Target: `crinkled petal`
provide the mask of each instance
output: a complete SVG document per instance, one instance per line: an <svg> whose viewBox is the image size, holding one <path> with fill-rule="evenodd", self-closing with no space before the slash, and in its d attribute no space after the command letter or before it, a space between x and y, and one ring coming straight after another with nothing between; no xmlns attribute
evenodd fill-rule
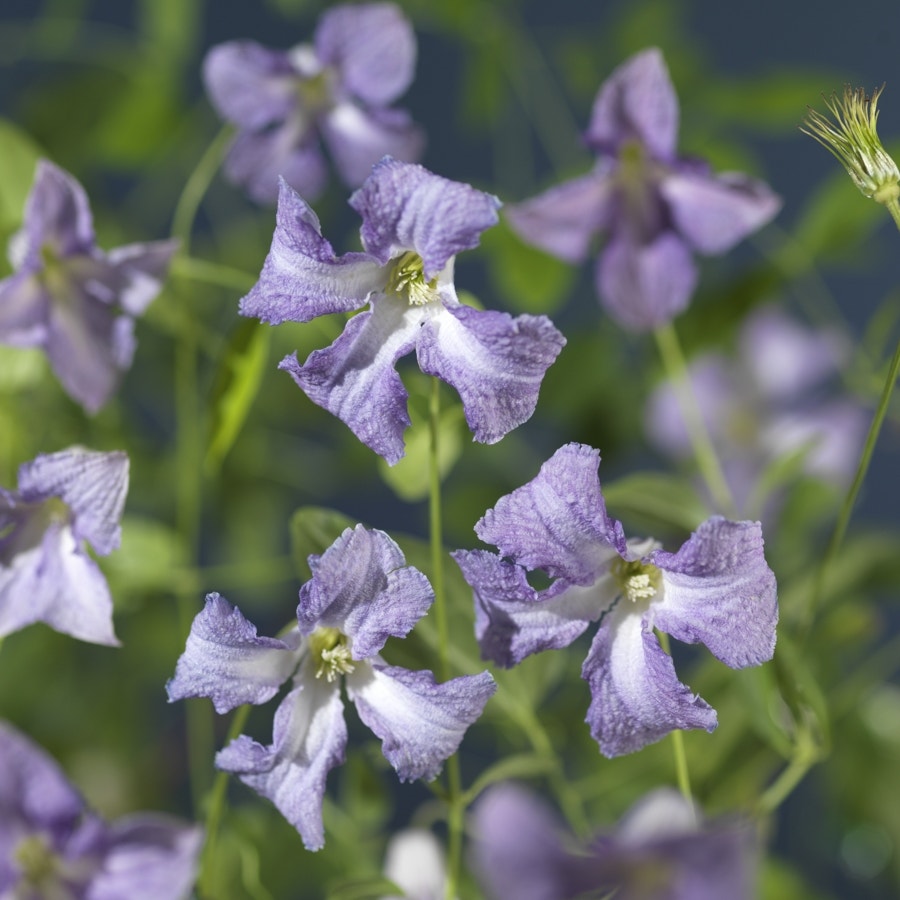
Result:
<svg viewBox="0 0 900 900"><path fill-rule="evenodd" d="M676 554L656 549L647 559L663 571L663 600L650 606L651 624L679 640L690 643L703 642L718 659L734 668L759 664L771 658L774 651L778 613L775 576L765 560L761 525L757 522L733 522L717 516L704 522Z"/></svg>
<svg viewBox="0 0 900 900"><path fill-rule="evenodd" d="M502 556L507 556L529 569L545 569L552 578L562 577L570 582L585 585L593 584L616 556L625 552L625 538L621 524L608 516L598 480L599 451L582 444L569 443L563 446L544 464L535 479L500 499L474 527L479 538L498 547Z"/></svg>
<svg viewBox="0 0 900 900"><path fill-rule="evenodd" d="M684 173L673 171L660 181L659 190L667 202L678 231L698 251L709 254L718 254L728 250L745 237L769 222L781 208L781 199L764 183L748 176L736 173L726 173L715 176Z"/></svg>
<svg viewBox="0 0 900 900"><path fill-rule="evenodd" d="M474 591L476 607L476 636L483 657L505 667L516 665L529 655L548 649L558 649L568 646L584 632L590 622L599 618L616 597L616 588L609 576L601 576L596 584L584 587L559 580L548 591L538 592L527 582L525 570L486 551L457 551L451 554Z"/></svg>
<svg viewBox="0 0 900 900"><path fill-rule="evenodd" d="M180 243L176 240L159 241L130 244L110 250L106 258L118 275L121 283L117 292L117 301L121 308L131 316L141 315L160 292L172 258Z"/></svg>
<svg viewBox="0 0 900 900"><path fill-rule="evenodd" d="M243 616L239 609L216 593L209 593L206 598L205 608L194 618L183 654L177 662L175 674L166 686L170 702L191 697L207 697L211 699L217 712L221 714L243 704L261 704L271 699L296 668L301 637L296 629L284 640L258 636L256 627Z"/></svg>
<svg viewBox="0 0 900 900"><path fill-rule="evenodd" d="M625 607L630 601L624 600L601 624L582 668L582 676L589 684L592 698L586 719L602 753L610 758L637 751L662 738L675 729L703 728L710 732L717 726L716 711L677 680L672 659L661 648L644 616Z"/></svg>
<svg viewBox="0 0 900 900"><path fill-rule="evenodd" d="M246 40L228 42L212 47L206 56L203 65L203 77L206 90L213 105L222 118L233 122L246 129L258 130L271 123L285 120L298 104L298 78L287 53L266 48L255 42Z"/></svg>
<svg viewBox="0 0 900 900"><path fill-rule="evenodd" d="M530 418L534 411L544 374L565 344L565 339L545 316L520 315L514 318L508 313L478 310L464 305L446 307L440 314L427 318L418 334L416 349L421 371L440 378L456 389L462 401L467 423L477 441L489 444L499 441L510 431Z"/></svg>
<svg viewBox="0 0 900 900"><path fill-rule="evenodd" d="M677 98L662 54L658 48L650 48L634 55L614 70L601 87L595 100L586 137L596 149L614 154L625 141L636 140L645 146L653 158L665 161L673 159L676 148L679 112Z"/></svg>
<svg viewBox="0 0 900 900"><path fill-rule="evenodd" d="M98 554L106 555L119 546L121 538L120 524L129 484L129 459L124 451L99 452L80 447L73 447L51 454L43 454L19 467L18 486L22 498L31 503L53 497L60 497L73 513L73 529L77 537L88 541Z"/></svg>
<svg viewBox="0 0 900 900"><path fill-rule="evenodd" d="M169 816L142 813L118 820L107 829L103 858L86 891L85 900L159 900L163 898L182 900L188 896L196 879L200 854L203 844L203 831Z"/></svg>
<svg viewBox="0 0 900 900"><path fill-rule="evenodd" d="M297 614L301 631L307 635L319 627L336 628L352 639L351 648L353 659L367 659L379 651L390 636L405 637L425 614L433 602L434 594L427 578L415 568L407 565L402 551L386 533L358 526L348 529L320 556L311 556L309 560L313 578L301 587Z"/></svg>
<svg viewBox="0 0 900 900"><path fill-rule="evenodd" d="M298 831L307 850L319 850L324 844L322 809L327 776L330 770L344 761L347 735L339 684L316 678L305 664L297 681L299 685L284 698L275 715L273 746L264 747L242 734L216 755L216 767L239 775L244 783L273 802L282 814Z"/></svg>
<svg viewBox="0 0 900 900"><path fill-rule="evenodd" d="M397 5L385 2L355 5L341 4L323 13L316 28L314 39L316 53L322 64L336 68L342 90L365 102L376 105L387 105L401 95L413 81L416 58L416 39L411 25Z"/></svg>
<svg viewBox="0 0 900 900"><path fill-rule="evenodd" d="M524 241L568 262L579 263L587 257L592 239L596 234L607 229L614 211L614 182L598 168L589 174L558 185L533 198L505 208L505 215L513 229Z"/></svg>
<svg viewBox="0 0 900 900"><path fill-rule="evenodd" d="M478 246L481 232L497 223L500 201L495 197L464 184L437 176L421 166L387 158L376 165L365 183L350 198L350 204L363 218L361 233L364 248L383 263L407 250L414 250L424 261L424 275L427 280L437 277L456 253Z"/></svg>
<svg viewBox="0 0 900 900"><path fill-rule="evenodd" d="M489 672L458 677L439 685L430 671L413 671L383 664L378 658L374 662L359 664L346 678L347 695L355 704L360 718L382 741L383 753L403 781L435 778L445 760L457 750L468 727L479 718L485 705L497 688Z"/></svg>
<svg viewBox="0 0 900 900"><path fill-rule="evenodd" d="M633 241L625 234L617 234L604 249L598 261L596 277L598 291L605 309L622 326L634 331L646 331L667 323L686 308L696 286L697 276L696 268L689 249L679 237L671 232L662 232L651 242L642 244Z"/></svg>
<svg viewBox="0 0 900 900"><path fill-rule="evenodd" d="M30 347L42 345L46 338L46 323L51 299L39 279L30 271L22 271L0 281L0 343L20 347Z"/></svg>
<svg viewBox="0 0 900 900"><path fill-rule="evenodd" d="M374 290L384 285L385 279L381 265L365 254L349 253L340 258L336 256L329 242L322 237L318 218L306 202L283 178L281 182L273 241L258 282L240 302L241 315L256 317L274 326L285 321L307 322L318 316L338 312L348 312L361 308Z"/></svg>
<svg viewBox="0 0 900 900"><path fill-rule="evenodd" d="M351 188L358 188L371 173L374 165L387 155L402 161L413 162L420 158L424 145L424 134L412 121L408 113L397 109L365 109L345 101L323 114L319 125L324 142L344 183Z"/></svg>
<svg viewBox="0 0 900 900"><path fill-rule="evenodd" d="M278 367L287 370L311 400L342 420L361 441L393 465L404 455L403 433L410 423L407 407L407 393L394 367L397 359L413 350L419 321L423 315L422 309L393 298L378 296L371 311L361 313L349 320L343 332L329 348L312 352L302 367L294 355L285 358Z"/></svg>

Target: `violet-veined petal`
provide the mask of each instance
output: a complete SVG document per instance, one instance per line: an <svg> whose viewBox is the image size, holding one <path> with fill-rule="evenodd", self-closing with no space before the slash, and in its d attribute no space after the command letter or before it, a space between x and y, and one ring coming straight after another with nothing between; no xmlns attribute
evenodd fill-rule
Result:
<svg viewBox="0 0 900 900"><path fill-rule="evenodd" d="M118 303L125 312L132 316L141 315L160 291L173 255L177 250L180 243L176 240L166 240L131 244L112 249L107 255L107 260L117 274L119 284Z"/></svg>
<svg viewBox="0 0 900 900"><path fill-rule="evenodd" d="M18 347L41 346L46 339L46 322L51 300L39 278L27 268L10 276L0 282L0 343Z"/></svg>

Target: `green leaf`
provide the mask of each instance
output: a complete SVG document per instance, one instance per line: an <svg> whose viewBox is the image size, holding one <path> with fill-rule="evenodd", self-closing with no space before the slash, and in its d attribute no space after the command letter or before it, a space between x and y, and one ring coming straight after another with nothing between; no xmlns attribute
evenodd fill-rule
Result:
<svg viewBox="0 0 900 900"><path fill-rule="evenodd" d="M12 232L22 223L25 203L33 181L37 161L42 154L36 143L24 132L7 120L0 118L0 159L2 163L3 176L0 180L0 231Z"/></svg>
<svg viewBox="0 0 900 900"><path fill-rule="evenodd" d="M811 740L821 755L826 755L830 742L830 726L827 702L806 660L793 640L782 630L779 634L774 658L772 663L781 695L793 717L795 725L795 734L801 736L805 734L807 740Z"/></svg>
<svg viewBox="0 0 900 900"><path fill-rule="evenodd" d="M49 369L46 356L42 350L35 348L27 348L0 346L0 393L13 393L25 388L32 387L41 382L47 374Z"/></svg>
<svg viewBox="0 0 900 900"><path fill-rule="evenodd" d="M214 410L210 440L204 464L207 473L213 473L221 464L236 439L258 393L264 374L268 356L271 328L254 319L245 319L233 332L214 382L213 401Z"/></svg>
<svg viewBox="0 0 900 900"><path fill-rule="evenodd" d="M306 559L311 555L321 555L341 534L348 527L354 527L357 523L341 513L327 508L310 506L297 509L292 516L289 527L291 543L291 555L298 575L305 581L311 577L311 573Z"/></svg>
<svg viewBox="0 0 900 900"><path fill-rule="evenodd" d="M652 472L638 472L604 484L603 491L607 505L615 510L615 515L624 517L633 516L649 523L691 531L708 516L707 507L694 489L684 478L674 475Z"/></svg>

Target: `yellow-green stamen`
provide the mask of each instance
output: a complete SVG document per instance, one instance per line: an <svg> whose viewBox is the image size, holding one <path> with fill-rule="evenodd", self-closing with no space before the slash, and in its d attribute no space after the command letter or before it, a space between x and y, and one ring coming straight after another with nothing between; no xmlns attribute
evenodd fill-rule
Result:
<svg viewBox="0 0 900 900"><path fill-rule="evenodd" d="M310 651L317 664L315 674L317 678L324 678L327 682L332 683L342 675L353 673L355 668L348 643L348 638L335 628L324 627L316 630L310 637L309 642Z"/></svg>
<svg viewBox="0 0 900 900"><path fill-rule="evenodd" d="M425 280L423 259L413 251L407 251L394 262L386 287L387 292L392 293L406 300L410 305L421 306L437 299L437 279L433 278L429 281Z"/></svg>
<svg viewBox="0 0 900 900"><path fill-rule="evenodd" d="M627 561L619 559L615 561L611 567L611 574L620 586L622 595L628 600L634 603L652 598L658 594L662 586L662 573L655 565L638 561Z"/></svg>

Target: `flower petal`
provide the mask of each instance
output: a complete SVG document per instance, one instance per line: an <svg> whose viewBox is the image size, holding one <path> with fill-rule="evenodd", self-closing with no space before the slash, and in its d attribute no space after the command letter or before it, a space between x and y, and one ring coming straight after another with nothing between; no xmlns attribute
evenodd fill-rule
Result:
<svg viewBox="0 0 900 900"><path fill-rule="evenodd" d="M394 834L388 843L385 856L384 876L402 890L403 897L415 900L439 900L446 895L446 863L441 845L434 833L427 829L412 827ZM402 900L400 896L383 897L382 900Z"/></svg>
<svg viewBox="0 0 900 900"><path fill-rule="evenodd" d="M497 223L500 201L495 197L464 184L437 176L421 166L386 158L375 167L363 186L351 196L349 203L363 218L361 233L364 248L384 264L404 251L414 250L424 261L424 277L429 280L436 277L456 253L478 246L481 232Z"/></svg>
<svg viewBox="0 0 900 900"><path fill-rule="evenodd" d="M665 175L658 187L668 204L677 229L696 250L709 254L723 253L741 240L767 223L777 214L782 204L781 199L763 182L738 173L725 173L716 176L674 172Z"/></svg>
<svg viewBox="0 0 900 900"><path fill-rule="evenodd" d="M160 291L173 255L178 249L179 243L176 239L152 242L129 244L109 251L106 258L116 272L121 283L117 292L117 300L122 309L130 315L135 316L141 315Z"/></svg>
<svg viewBox="0 0 900 900"><path fill-rule="evenodd" d="M645 146L655 159L667 161L674 157L676 147L679 111L677 98L662 54L658 48L650 48L636 54L617 67L601 87L595 100L586 137L589 143L600 151L616 154L623 143L635 139Z"/></svg>
<svg viewBox="0 0 900 900"><path fill-rule="evenodd" d="M178 660L174 677L165 685L170 702L192 697L207 697L211 699L217 712L222 714L243 704L262 704L273 697L297 666L301 638L296 629L284 640L257 636L257 628L243 616L239 609L216 593L209 593L203 610L195 617L182 654Z"/></svg>
<svg viewBox="0 0 900 900"><path fill-rule="evenodd" d="M565 339L545 316L521 315L515 318L506 313L479 310L463 305L446 307L441 313L425 320L419 332L416 346L419 365L423 372L439 377L457 390L462 401L467 423L477 441L489 444L499 441L510 431L530 418L536 406L543 376L565 344Z"/></svg>
<svg viewBox="0 0 900 900"><path fill-rule="evenodd" d="M40 280L30 270L25 270L0 281L0 343L20 347L30 347L42 345L46 338L46 320L51 300Z"/></svg>
<svg viewBox="0 0 900 900"><path fill-rule="evenodd" d="M599 167L587 175L568 181L526 201L505 207L505 215L513 229L524 241L568 262L579 263L587 257L592 239L597 233L608 229L614 209L614 183Z"/></svg>
<svg viewBox="0 0 900 900"><path fill-rule="evenodd" d="M275 715L273 746L264 747L243 734L216 754L216 767L239 775L244 783L271 801L300 834L307 850L317 850L324 846L322 808L328 771L344 761L347 735L339 684L315 678L310 668L304 664L297 679L297 687L284 698Z"/></svg>
<svg viewBox="0 0 900 900"><path fill-rule="evenodd" d="M403 781L435 778L445 760L457 750L467 729L481 714L485 705L497 688L489 672L455 678L442 684L437 684L431 671L414 671L386 665L380 661L358 665L346 678L347 694L355 704L361 720L382 740L384 755Z"/></svg>
<svg viewBox="0 0 900 900"><path fill-rule="evenodd" d="M371 292L384 285L385 278L380 265L363 253L351 253L339 258L321 234L319 222L314 212L296 191L282 178L280 187L275 230L271 246L257 284L240 302L240 313L273 324L289 321L307 322L318 316L338 312L349 312L364 306Z"/></svg>
<svg viewBox="0 0 900 900"><path fill-rule="evenodd" d="M689 643L703 642L715 656L733 668L759 664L771 658L774 651L778 613L775 576L765 560L761 527L758 522L733 522L720 517L713 517L702 524L676 554L656 549L647 559L663 571L663 600L650 606L651 624L679 640Z"/></svg>
<svg viewBox="0 0 900 900"><path fill-rule="evenodd" d="M478 537L497 546L502 556L507 556L529 569L545 569L552 578L562 577L570 582L585 585L593 584L612 559L625 552L625 539L621 524L607 515L597 475L600 453L586 445L571 443L562 447L545 463L532 481L501 498L474 527Z"/></svg>
<svg viewBox="0 0 900 900"><path fill-rule="evenodd" d="M343 332L329 348L312 352L302 367L294 355L286 357L278 367L287 370L311 400L342 420L364 444L394 465L404 454L403 432L410 423L407 407L407 393L394 367L396 360L413 349L422 309L378 294L370 312L363 312L349 320Z"/></svg>
<svg viewBox="0 0 900 900"><path fill-rule="evenodd" d="M686 307L696 286L697 272L690 252L682 240L672 232L663 232L650 242L644 244L636 243L623 233L615 236L604 249L598 261L596 276L597 286L603 306L620 325L634 331L646 331L667 323Z"/></svg>
<svg viewBox="0 0 900 900"><path fill-rule="evenodd" d="M610 758L636 751L662 738L675 729L703 728L710 732L717 726L716 711L677 679L671 657L662 650L645 617L627 607L630 601L624 600L601 624L582 668L582 676L589 684L592 698L586 719L602 753Z"/></svg>
<svg viewBox="0 0 900 900"><path fill-rule="evenodd" d="M389 104L404 92L413 80L416 58L416 39L412 27L398 6L393 3L383 2L357 5L342 4L324 12L320 18L314 36L316 54L323 65L333 67L337 70L341 88L364 102L376 105Z"/></svg>

